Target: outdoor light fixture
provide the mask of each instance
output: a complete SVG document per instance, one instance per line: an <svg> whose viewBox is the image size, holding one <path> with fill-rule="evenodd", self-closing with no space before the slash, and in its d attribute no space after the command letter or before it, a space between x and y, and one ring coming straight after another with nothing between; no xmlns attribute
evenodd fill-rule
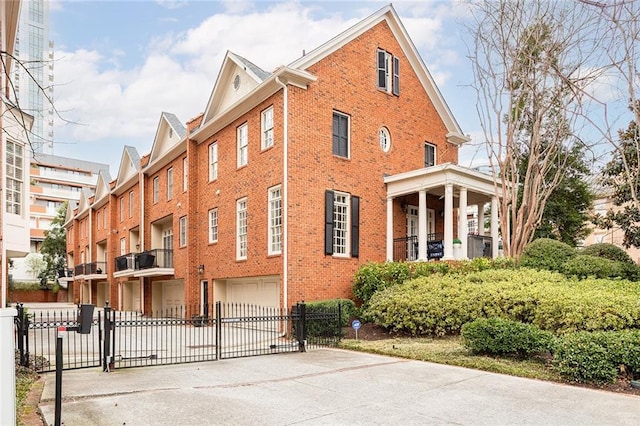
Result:
<svg viewBox="0 0 640 426"><path fill-rule="evenodd" d="M201 275L204 273L205 268L206 267L202 264L198 266L197 269L198 274Z"/></svg>

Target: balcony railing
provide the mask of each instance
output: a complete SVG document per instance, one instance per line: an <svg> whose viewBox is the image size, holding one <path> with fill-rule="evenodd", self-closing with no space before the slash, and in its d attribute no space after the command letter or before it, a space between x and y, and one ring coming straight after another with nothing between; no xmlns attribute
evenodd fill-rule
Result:
<svg viewBox="0 0 640 426"><path fill-rule="evenodd" d="M79 264L74 267L74 276L81 276L85 274L84 272L85 270L85 264Z"/></svg>
<svg viewBox="0 0 640 426"><path fill-rule="evenodd" d="M411 236L393 239L393 261L414 261L418 259L418 236ZM427 257L430 259L434 258L439 260L443 255L443 233L431 233L427 235Z"/></svg>
<svg viewBox="0 0 640 426"><path fill-rule="evenodd" d="M492 247L493 249L492 241L492 237L488 236L470 234L468 237L468 258L472 259L480 257L485 257L492 258L493 254Z"/></svg>
<svg viewBox="0 0 640 426"><path fill-rule="evenodd" d="M115 258L115 271L118 272L137 269L135 266L136 264L135 260L137 253L129 253Z"/></svg>
<svg viewBox="0 0 640 426"><path fill-rule="evenodd" d="M153 249L136 254L135 255L135 269L138 270L154 268L173 268L173 249Z"/></svg>
<svg viewBox="0 0 640 426"><path fill-rule="evenodd" d="M106 274L106 262L102 261L98 262L94 262L86 264L85 265L85 275L91 275L98 274L96 275Z"/></svg>

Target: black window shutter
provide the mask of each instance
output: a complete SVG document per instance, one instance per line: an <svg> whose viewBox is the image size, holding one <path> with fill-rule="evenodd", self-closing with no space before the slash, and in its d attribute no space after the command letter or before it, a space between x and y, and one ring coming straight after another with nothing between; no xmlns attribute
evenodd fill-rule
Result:
<svg viewBox="0 0 640 426"><path fill-rule="evenodd" d="M327 190L325 193L325 239L324 243L326 255L333 255L333 237L334 219L333 215L334 203L334 195L333 191Z"/></svg>
<svg viewBox="0 0 640 426"><path fill-rule="evenodd" d="M358 258L359 256L359 211L360 197L355 196L351 196L351 256Z"/></svg>
<svg viewBox="0 0 640 426"><path fill-rule="evenodd" d="M377 64L378 84L378 88L387 90L386 77L387 72L386 69L386 52L382 50L377 50Z"/></svg>
<svg viewBox="0 0 640 426"><path fill-rule="evenodd" d="M397 96L399 96L400 89L399 84L399 58L398 58L394 56L393 59L393 94Z"/></svg>
<svg viewBox="0 0 640 426"><path fill-rule="evenodd" d="M340 150L339 145L340 147L340 138L339 134L340 124L340 116L335 113L333 115L333 133L332 131L333 136L333 140L332 151L334 155L338 155Z"/></svg>

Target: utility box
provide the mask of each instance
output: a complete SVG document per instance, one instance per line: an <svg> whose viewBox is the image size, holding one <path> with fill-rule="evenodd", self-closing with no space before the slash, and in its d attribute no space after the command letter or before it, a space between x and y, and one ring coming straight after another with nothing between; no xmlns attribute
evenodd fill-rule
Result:
<svg viewBox="0 0 640 426"><path fill-rule="evenodd" d="M92 304L81 304L78 309L78 316L77 320L78 326L77 332L80 334L90 334L93 320L93 315L95 306Z"/></svg>

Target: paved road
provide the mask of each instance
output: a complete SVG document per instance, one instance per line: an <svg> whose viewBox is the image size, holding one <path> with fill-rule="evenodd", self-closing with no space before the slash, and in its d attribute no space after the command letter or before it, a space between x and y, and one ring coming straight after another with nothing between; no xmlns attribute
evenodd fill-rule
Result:
<svg viewBox="0 0 640 426"><path fill-rule="evenodd" d="M319 349L304 353L283 354L189 364L122 369L107 373L94 369L65 371L63 375L62 421L65 426L80 425L289 425L293 424L326 425L389 424L526 425L640 425L640 398L455 367L335 349ZM54 423L55 374L48 372L40 406L49 425Z"/></svg>

